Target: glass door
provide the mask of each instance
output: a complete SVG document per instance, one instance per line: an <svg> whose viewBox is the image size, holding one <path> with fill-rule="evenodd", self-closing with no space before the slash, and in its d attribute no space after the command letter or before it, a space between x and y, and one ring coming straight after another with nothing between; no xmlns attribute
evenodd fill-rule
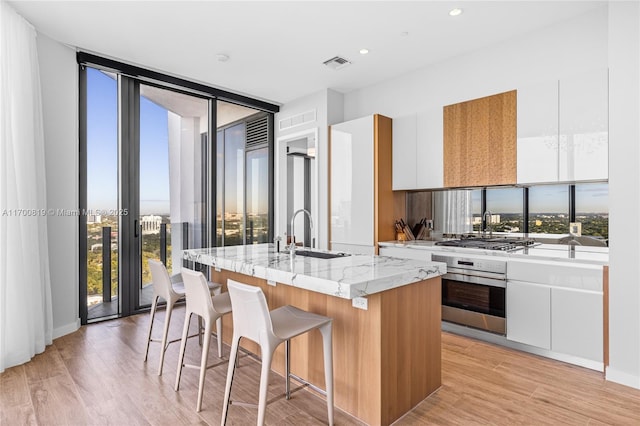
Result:
<svg viewBox="0 0 640 426"><path fill-rule="evenodd" d="M183 265L182 250L188 248L199 248L208 246L206 220L209 209L207 201L209 189L208 172L209 142L209 100L154 86L141 84L139 94L140 109L139 114L139 174L138 221L140 239L138 258L141 274L138 289L139 308L151 304L153 291L148 259L159 259L166 265L170 275L179 274Z"/></svg>
<svg viewBox="0 0 640 426"><path fill-rule="evenodd" d="M187 248L270 242L273 207L273 115L245 106L219 100L207 95L196 95L188 89L170 89L156 82L145 82L118 72L110 72L82 65L80 76L80 315L83 324L97 320L134 314L149 306L153 294L148 259L160 259L172 275L178 274L182 267L197 267L182 260L182 251Z"/></svg>
<svg viewBox="0 0 640 426"><path fill-rule="evenodd" d="M81 288L81 300L80 311L84 321L120 315L119 254L120 217L118 192L118 75L88 67L82 75L86 106L83 110L85 115L83 128L85 136L85 149L80 151L86 165L86 176L81 193L85 198L80 214L81 248L84 260L81 264L81 278L84 282Z"/></svg>
<svg viewBox="0 0 640 426"><path fill-rule="evenodd" d="M128 77L87 67L81 74L82 99L85 105L82 110L81 131L82 136L81 151L84 177L80 187L81 277L80 312L83 323L132 314L150 305L153 292L148 259L162 260L171 275L178 274L183 264L182 249L210 246L207 235L207 218L210 213L209 130L211 100L139 82Z"/></svg>

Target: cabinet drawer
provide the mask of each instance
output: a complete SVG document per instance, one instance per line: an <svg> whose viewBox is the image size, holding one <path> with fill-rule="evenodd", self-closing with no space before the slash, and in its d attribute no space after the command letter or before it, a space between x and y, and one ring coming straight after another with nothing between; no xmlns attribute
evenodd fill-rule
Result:
<svg viewBox="0 0 640 426"><path fill-rule="evenodd" d="M537 261L509 260L507 266L507 280L523 281L553 286L595 291L602 291L602 280L603 274L601 265L573 264L550 261Z"/></svg>

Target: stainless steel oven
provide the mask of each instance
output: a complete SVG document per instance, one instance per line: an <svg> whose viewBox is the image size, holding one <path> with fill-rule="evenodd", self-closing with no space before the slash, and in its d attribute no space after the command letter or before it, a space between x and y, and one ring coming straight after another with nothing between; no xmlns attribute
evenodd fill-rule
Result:
<svg viewBox="0 0 640 426"><path fill-rule="evenodd" d="M444 255L440 254L431 256L433 261L445 262L447 266L447 273L442 276L442 320L467 326L503 335L506 335L506 259L491 259L468 257L454 253Z"/></svg>

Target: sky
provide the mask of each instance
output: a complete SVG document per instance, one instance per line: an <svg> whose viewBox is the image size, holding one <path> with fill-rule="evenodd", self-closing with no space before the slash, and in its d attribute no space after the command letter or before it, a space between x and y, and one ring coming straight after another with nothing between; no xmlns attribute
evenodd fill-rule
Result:
<svg viewBox="0 0 640 426"><path fill-rule="evenodd" d="M117 209L117 81L94 68L87 68L87 75L87 177L88 181L87 208L92 209ZM168 138L167 110L141 96L140 107L140 182L141 212L145 214L154 213L169 214Z"/></svg>

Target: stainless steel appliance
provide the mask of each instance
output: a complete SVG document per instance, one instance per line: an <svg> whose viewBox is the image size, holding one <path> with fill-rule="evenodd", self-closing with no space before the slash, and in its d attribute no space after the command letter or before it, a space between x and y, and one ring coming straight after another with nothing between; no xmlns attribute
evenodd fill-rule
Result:
<svg viewBox="0 0 640 426"><path fill-rule="evenodd" d="M472 236L468 236L460 239L440 241L435 243L435 245L443 246L467 248L475 248L487 250L512 251L517 250L537 244L534 240L523 238L509 238L505 237L487 238Z"/></svg>
<svg viewBox="0 0 640 426"><path fill-rule="evenodd" d="M506 259L491 259L467 257L459 254L434 254L431 260L447 263L447 273L442 276L442 320L468 326L502 335L506 335Z"/></svg>

